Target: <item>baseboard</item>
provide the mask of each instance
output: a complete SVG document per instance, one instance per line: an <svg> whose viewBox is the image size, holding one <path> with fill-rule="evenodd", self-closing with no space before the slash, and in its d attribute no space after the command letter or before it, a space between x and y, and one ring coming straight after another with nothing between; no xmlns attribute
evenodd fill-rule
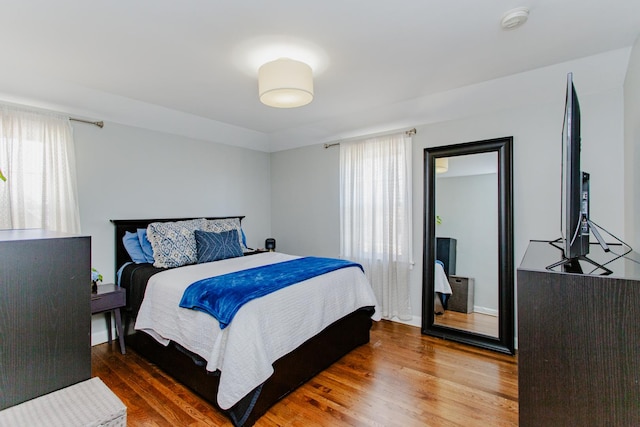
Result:
<svg viewBox="0 0 640 427"><path fill-rule="evenodd" d="M92 346L108 342L108 332L105 328L104 330L96 331L97 332L92 332L91 337L91 346ZM116 329L114 327L111 334L112 338L112 339L116 339L117 335Z"/></svg>
<svg viewBox="0 0 640 427"><path fill-rule="evenodd" d="M497 309L485 308L487 307L474 306L474 312L477 313L489 315L496 317L498 317L498 311Z"/></svg>
<svg viewBox="0 0 640 427"><path fill-rule="evenodd" d="M421 318L420 316L413 316L411 320L406 321L398 318L394 316L394 317L390 319L385 319L391 321L416 327L420 328L422 327Z"/></svg>

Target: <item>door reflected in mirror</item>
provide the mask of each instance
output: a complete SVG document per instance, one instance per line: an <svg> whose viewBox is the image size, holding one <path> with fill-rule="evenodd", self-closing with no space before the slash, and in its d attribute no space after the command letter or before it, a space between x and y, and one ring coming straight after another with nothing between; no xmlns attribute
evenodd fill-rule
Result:
<svg viewBox="0 0 640 427"><path fill-rule="evenodd" d="M444 309L435 318L435 324L495 337L499 337L498 278L498 152L490 152L437 159L436 164L435 199L436 223L435 227L436 243L436 261L442 263L443 269L437 269L436 274L444 274L450 288L438 294ZM445 171L438 172L438 161L448 166Z"/></svg>

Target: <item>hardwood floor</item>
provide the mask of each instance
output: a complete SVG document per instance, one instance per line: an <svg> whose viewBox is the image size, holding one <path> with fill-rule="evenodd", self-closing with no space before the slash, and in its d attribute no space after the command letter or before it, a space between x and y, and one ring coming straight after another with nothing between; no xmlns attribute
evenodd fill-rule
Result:
<svg viewBox="0 0 640 427"><path fill-rule="evenodd" d="M517 358L422 335L418 328L388 321L374 322L370 343L356 349L297 389L278 403L257 422L257 426L518 426ZM204 401L129 349L124 356L119 353L116 340L112 345L103 344L92 347L93 376L99 376L126 405L129 426L231 426L230 422Z"/></svg>
<svg viewBox="0 0 640 427"><path fill-rule="evenodd" d="M495 337L499 337L499 321L498 317L480 313L473 312L471 313L461 313L450 310L446 310L442 315L437 315L434 322L438 325L447 326L457 329L478 333Z"/></svg>

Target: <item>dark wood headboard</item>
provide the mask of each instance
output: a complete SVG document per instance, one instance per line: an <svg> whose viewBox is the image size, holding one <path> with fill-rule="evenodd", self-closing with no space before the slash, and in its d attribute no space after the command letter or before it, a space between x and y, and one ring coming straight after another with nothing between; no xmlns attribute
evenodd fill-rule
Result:
<svg viewBox="0 0 640 427"><path fill-rule="evenodd" d="M132 261L124 246L122 239L127 231L135 233L140 228L144 228L146 229L149 224L155 222L172 222L203 218L210 220L236 218L241 222L244 216L227 216L223 217L204 217L182 218L137 219L111 220L115 227L115 266L114 277L118 269L125 263Z"/></svg>

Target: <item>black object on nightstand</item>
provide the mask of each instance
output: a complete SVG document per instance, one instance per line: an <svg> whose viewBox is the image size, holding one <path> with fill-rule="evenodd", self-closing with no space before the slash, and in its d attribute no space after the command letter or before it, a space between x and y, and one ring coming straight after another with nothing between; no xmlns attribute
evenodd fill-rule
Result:
<svg viewBox="0 0 640 427"><path fill-rule="evenodd" d="M120 347L121 353L125 354L125 347L123 329L120 308L126 306L126 290L113 284L103 284L97 286L97 293L91 295L91 311L92 315L104 312L106 317L108 329L108 342L110 345L112 337L111 311L115 313L116 326Z"/></svg>
<svg viewBox="0 0 640 427"><path fill-rule="evenodd" d="M267 238L265 241L265 249L269 251L275 251L276 245L276 240L273 238Z"/></svg>

